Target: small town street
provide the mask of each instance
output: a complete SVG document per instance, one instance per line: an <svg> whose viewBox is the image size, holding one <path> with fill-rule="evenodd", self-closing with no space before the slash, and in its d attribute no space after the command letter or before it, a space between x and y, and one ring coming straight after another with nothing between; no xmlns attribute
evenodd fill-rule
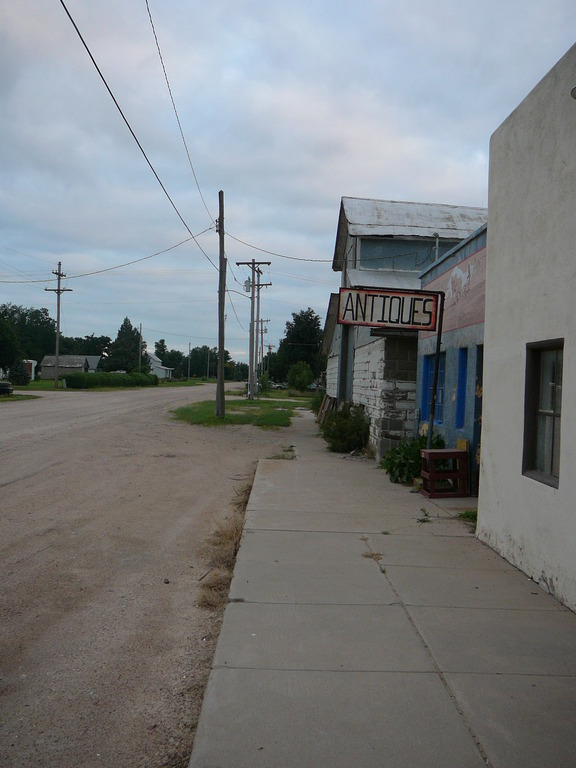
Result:
<svg viewBox="0 0 576 768"><path fill-rule="evenodd" d="M38 399L2 404L0 411L0 570L2 582L0 605L0 765L16 768L35 766L152 768L187 765L193 728L221 619L194 604L204 567L202 545L217 520L225 516L240 489L251 479L257 459L269 457L290 441L287 431L265 432L248 427L198 428L171 419L174 407L215 397L213 384L186 388L160 388L113 392L44 392Z"/></svg>

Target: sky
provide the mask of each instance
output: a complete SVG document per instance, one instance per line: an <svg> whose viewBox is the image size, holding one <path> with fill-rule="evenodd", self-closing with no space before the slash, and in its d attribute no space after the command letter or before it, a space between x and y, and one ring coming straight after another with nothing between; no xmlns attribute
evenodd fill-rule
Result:
<svg viewBox="0 0 576 768"><path fill-rule="evenodd" d="M342 196L477 206L487 206L490 135L575 42L576 4L573 0L353 0L242 0L97 0L4 0L0 5L0 302L47 309L56 316L55 275L59 261L66 276L61 301L61 333L67 336L106 335L114 339L125 317L141 329L149 350L162 338L170 349L218 345L218 192L224 191L225 248L227 257L226 346L235 361L248 361L250 302L243 286L251 271L236 262L271 262L263 266L260 314L266 324L265 344L276 348L293 313L310 307L324 320L330 294L339 288L340 274L331 270L340 202ZM70 18L82 36L117 104L100 76Z"/></svg>

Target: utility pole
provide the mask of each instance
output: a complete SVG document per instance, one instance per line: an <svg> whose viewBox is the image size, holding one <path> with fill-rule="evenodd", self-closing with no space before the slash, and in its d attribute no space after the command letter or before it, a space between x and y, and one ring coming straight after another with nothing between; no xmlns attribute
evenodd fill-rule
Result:
<svg viewBox="0 0 576 768"><path fill-rule="evenodd" d="M142 324L140 324L139 327L139 359L138 368L139 372L141 372L142 362Z"/></svg>
<svg viewBox="0 0 576 768"><path fill-rule="evenodd" d="M218 302L218 356L217 379L215 414L217 417L224 418L225 414L225 392L224 383L225 361L225 307L226 273L225 241L224 214L224 194L222 190L219 193L219 216L217 224L217 231L219 235L219 279Z"/></svg>
<svg viewBox="0 0 576 768"><path fill-rule="evenodd" d="M190 377L190 367L191 347L191 342L189 342L188 364L187 369L187 378L189 381Z"/></svg>
<svg viewBox="0 0 576 768"><path fill-rule="evenodd" d="M255 344L255 317L254 319L256 291L258 291L258 299L260 288L271 285L271 283L263 284L260 283L260 277L261 273L260 266L272 264L269 262L257 262L253 259L249 262L237 262L237 266L249 266L252 271L252 277L250 281L251 295L251 314L250 329L249 352L249 369L248 398L253 400L255 396L256 383L255 368L255 359L257 354L257 350ZM256 283L256 275L258 275L258 283Z"/></svg>
<svg viewBox="0 0 576 768"><path fill-rule="evenodd" d="M58 269L51 273L57 276L57 288L55 289L45 288L45 291L55 292L57 295L57 325L56 332L55 355L54 384L55 388L58 388L59 368L59 351L60 329L60 298L62 293L66 291L72 291L72 289L61 287L61 279L67 276L61 271L61 262L58 262Z"/></svg>
<svg viewBox="0 0 576 768"><path fill-rule="evenodd" d="M270 318L265 320L261 318L260 321L260 353L259 351L260 367L261 365L260 372L262 376L265 372L264 357L264 333L267 333L267 328L265 328L264 324L270 322Z"/></svg>

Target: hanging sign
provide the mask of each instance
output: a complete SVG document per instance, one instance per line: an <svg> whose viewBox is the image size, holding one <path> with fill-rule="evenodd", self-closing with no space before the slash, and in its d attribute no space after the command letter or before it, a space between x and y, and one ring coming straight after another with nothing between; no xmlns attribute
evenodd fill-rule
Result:
<svg viewBox="0 0 576 768"><path fill-rule="evenodd" d="M419 330L436 331L438 318L439 293L431 292L375 288L340 288L339 300L338 323L348 325L358 325L399 330Z"/></svg>

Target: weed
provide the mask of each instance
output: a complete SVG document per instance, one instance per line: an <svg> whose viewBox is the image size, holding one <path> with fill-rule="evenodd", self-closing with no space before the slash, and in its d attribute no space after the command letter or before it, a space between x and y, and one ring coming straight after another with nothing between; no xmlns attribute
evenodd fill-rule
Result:
<svg viewBox="0 0 576 768"><path fill-rule="evenodd" d="M477 523L477 509L468 509L458 513L457 517L465 522L470 524L475 527Z"/></svg>
<svg viewBox="0 0 576 768"><path fill-rule="evenodd" d="M417 438L404 439L399 442L398 446L388 451L382 460L380 465L388 474L392 482L408 485L412 483L414 478L420 476L422 464L420 450L427 447L427 436L421 436ZM436 433L432 440L432 449L444 448L444 439Z"/></svg>
<svg viewBox="0 0 576 768"><path fill-rule="evenodd" d="M346 453L364 449L368 443L369 433L369 422L362 407L345 404L340 410L327 413L321 425L321 432L331 451Z"/></svg>

